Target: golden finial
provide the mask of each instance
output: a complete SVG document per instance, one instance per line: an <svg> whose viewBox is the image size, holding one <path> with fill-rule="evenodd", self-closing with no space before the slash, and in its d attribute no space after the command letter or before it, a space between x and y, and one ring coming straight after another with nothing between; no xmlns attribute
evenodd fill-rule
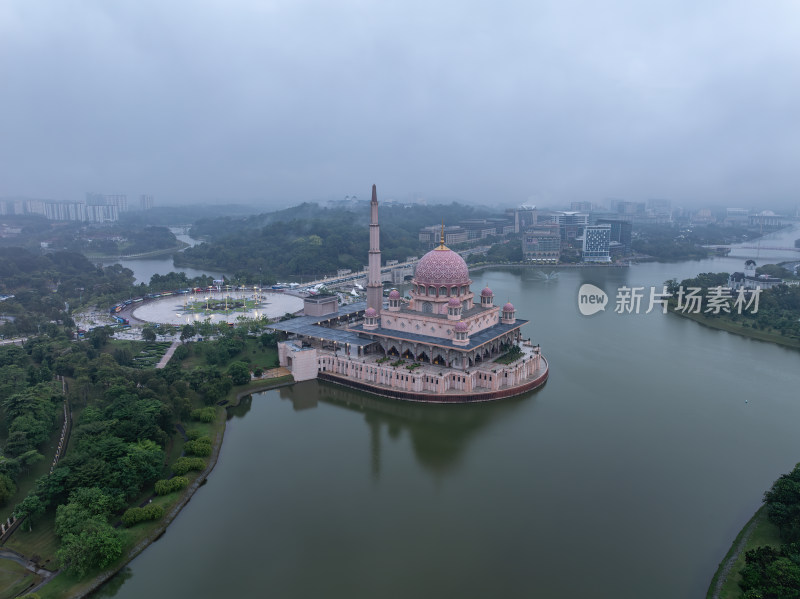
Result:
<svg viewBox="0 0 800 599"><path fill-rule="evenodd" d="M442 250L448 250L447 246L445 246L445 229L443 220L442 219L441 229L440 242L440 246L435 249Z"/></svg>

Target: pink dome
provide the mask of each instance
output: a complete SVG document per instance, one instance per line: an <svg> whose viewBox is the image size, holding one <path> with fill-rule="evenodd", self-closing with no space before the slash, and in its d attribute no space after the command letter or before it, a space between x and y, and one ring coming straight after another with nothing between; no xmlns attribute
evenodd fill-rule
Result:
<svg viewBox="0 0 800 599"><path fill-rule="evenodd" d="M483 297L492 297L493 293L489 287L486 287L482 290L481 295Z"/></svg>
<svg viewBox="0 0 800 599"><path fill-rule="evenodd" d="M456 297L452 297L448 302L448 306L453 307L459 307L461 306L461 302Z"/></svg>
<svg viewBox="0 0 800 599"><path fill-rule="evenodd" d="M422 284L454 286L459 285L466 285L470 283L467 264L459 254L449 249L437 248L424 255L418 263L415 276L415 281Z"/></svg>
<svg viewBox="0 0 800 599"><path fill-rule="evenodd" d="M365 313L365 317L373 317L377 316L377 312L375 309L370 307L366 309Z"/></svg>
<svg viewBox="0 0 800 599"><path fill-rule="evenodd" d="M466 323L462 321L458 321L454 326L455 331L460 332L466 332L468 331L468 327Z"/></svg>
<svg viewBox="0 0 800 599"><path fill-rule="evenodd" d="M389 294L389 299L398 299L400 298L400 294L398 290L396 289L392 289Z"/></svg>
<svg viewBox="0 0 800 599"><path fill-rule="evenodd" d="M515 309L513 305L509 302L503 306L503 311L508 312L513 312Z"/></svg>

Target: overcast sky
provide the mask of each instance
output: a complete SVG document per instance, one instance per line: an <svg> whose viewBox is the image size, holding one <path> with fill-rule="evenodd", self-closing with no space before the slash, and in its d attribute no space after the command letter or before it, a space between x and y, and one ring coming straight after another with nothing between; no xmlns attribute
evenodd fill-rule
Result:
<svg viewBox="0 0 800 599"><path fill-rule="evenodd" d="M382 197L452 199L487 204L557 204L580 200L669 198L676 205L715 203L765 207L800 204L800 4L795 0L624 1L564 0L493 1L375 0L78 1L6 0L0 3L0 195L80 200L87 191L155 195L157 204L197 201L258 201L270 206L356 194L366 199L374 182Z"/></svg>

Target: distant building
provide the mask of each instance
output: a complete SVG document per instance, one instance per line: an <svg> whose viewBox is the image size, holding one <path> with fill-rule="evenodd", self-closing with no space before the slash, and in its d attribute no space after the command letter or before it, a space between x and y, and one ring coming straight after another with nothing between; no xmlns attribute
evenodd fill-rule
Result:
<svg viewBox="0 0 800 599"><path fill-rule="evenodd" d="M746 209L736 208L727 208L726 211L725 224L729 226L747 226L749 222L749 215L750 211Z"/></svg>
<svg viewBox="0 0 800 599"><path fill-rule="evenodd" d="M523 232L529 228L537 225L537 210L535 206L522 205L518 208L513 210L514 230L515 233Z"/></svg>
<svg viewBox="0 0 800 599"><path fill-rule="evenodd" d="M140 197L140 209L144 211L145 210L151 210L154 206L154 196L149 194L141 194Z"/></svg>
<svg viewBox="0 0 800 599"><path fill-rule="evenodd" d="M622 214L639 215L644 215L646 211L646 205L642 202L634 202L618 200L613 202L612 211Z"/></svg>
<svg viewBox="0 0 800 599"><path fill-rule="evenodd" d="M569 211L563 212L555 212L545 216L540 214L539 224L547 224L548 221L558 225L563 250L564 245L573 243L583 235L583 230L589 223L589 218L588 214Z"/></svg>
<svg viewBox="0 0 800 599"><path fill-rule="evenodd" d="M523 233L522 243L523 259L535 263L554 264L558 263L560 259L561 239L558 225L553 224L549 226L539 226L531 227Z"/></svg>
<svg viewBox="0 0 800 599"><path fill-rule="evenodd" d="M117 206L112 205L77 202L66 202L50 200L30 199L22 199L0 200L0 215L34 215L41 216L49 220L62 221L93 222L113 222L118 220L119 212Z"/></svg>
<svg viewBox="0 0 800 599"><path fill-rule="evenodd" d="M116 206L118 213L126 212L128 208L127 201L127 194L113 194L104 196L106 205Z"/></svg>
<svg viewBox="0 0 800 599"><path fill-rule="evenodd" d="M593 208L592 202L580 201L574 201L576 202L571 202L570 211L581 212L592 212Z"/></svg>
<svg viewBox="0 0 800 599"><path fill-rule="evenodd" d="M584 262L610 262L611 224L598 224L584 227L582 258Z"/></svg>
<svg viewBox="0 0 800 599"><path fill-rule="evenodd" d="M781 228L783 225L781 217L768 210L767 211L763 211L758 214L749 216L749 225L752 227L757 227L763 230L773 230Z"/></svg>
<svg viewBox="0 0 800 599"><path fill-rule="evenodd" d="M749 258L745 263L744 272L735 272L729 275L728 286L732 291L737 291L740 289L748 289L752 290L757 288L764 289L770 289L784 283L781 278L764 274L760 275L756 275L756 262Z"/></svg>
<svg viewBox="0 0 800 599"><path fill-rule="evenodd" d="M671 201L667 199L649 199L647 202L647 216L661 220L666 219L667 221L671 220Z"/></svg>
<svg viewBox="0 0 800 599"><path fill-rule="evenodd" d="M610 239L611 244L619 244L620 248L617 250L624 256L629 256L632 250L631 246L632 238L632 223L621 219L607 219L603 218L597 220L595 224L602 225L606 224L611 226Z"/></svg>
<svg viewBox="0 0 800 599"><path fill-rule="evenodd" d="M469 240L478 239L482 239L489 236L494 236L498 234L497 229L497 224L487 219L471 219L458 222L458 225L462 228L467 230Z"/></svg>
<svg viewBox="0 0 800 599"><path fill-rule="evenodd" d="M695 212L691 217L691 223L712 223L716 220L712 213L709 209L702 209Z"/></svg>
<svg viewBox="0 0 800 599"><path fill-rule="evenodd" d="M469 241L469 231L460 226L446 226L444 229L445 243L453 245ZM421 229L419 233L419 241L426 246L431 248L436 246L440 240L441 232L441 226L434 225Z"/></svg>

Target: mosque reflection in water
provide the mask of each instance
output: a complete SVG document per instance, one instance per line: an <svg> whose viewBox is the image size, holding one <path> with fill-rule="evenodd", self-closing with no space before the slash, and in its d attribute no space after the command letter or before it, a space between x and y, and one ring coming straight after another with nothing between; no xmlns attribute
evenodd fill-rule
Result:
<svg viewBox="0 0 800 599"><path fill-rule="evenodd" d="M497 422L512 415L525 402L534 396L534 392L515 398L489 404L463 404L455 405L419 404L395 401L321 382L308 382L283 387L276 390L282 400L291 402L293 410L298 412L318 408L319 402L353 412L362 412L370 433L370 448L372 475L378 479L381 471L381 448L384 443L399 440L404 434L408 436L415 457L420 466L439 476L458 466L471 440L486 432ZM253 396L245 396L239 405L228 409L228 419L244 417L252 408ZM256 401L266 400L256 395Z"/></svg>

